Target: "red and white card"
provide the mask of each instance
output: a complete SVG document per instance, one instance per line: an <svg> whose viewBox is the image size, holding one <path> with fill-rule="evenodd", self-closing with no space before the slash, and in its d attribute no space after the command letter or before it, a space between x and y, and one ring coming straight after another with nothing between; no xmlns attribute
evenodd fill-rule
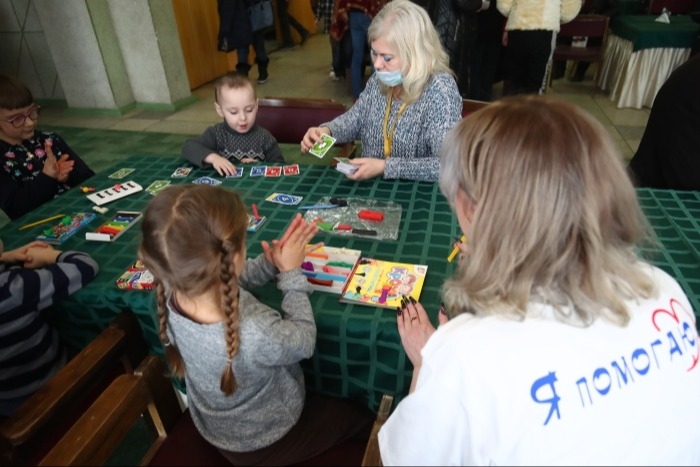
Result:
<svg viewBox="0 0 700 467"><path fill-rule="evenodd" d="M284 176L297 175L300 173L299 167L298 163L293 165L287 165L283 167Z"/></svg>
<svg viewBox="0 0 700 467"><path fill-rule="evenodd" d="M282 174L282 167L276 166L268 166L265 173L265 177L280 177Z"/></svg>

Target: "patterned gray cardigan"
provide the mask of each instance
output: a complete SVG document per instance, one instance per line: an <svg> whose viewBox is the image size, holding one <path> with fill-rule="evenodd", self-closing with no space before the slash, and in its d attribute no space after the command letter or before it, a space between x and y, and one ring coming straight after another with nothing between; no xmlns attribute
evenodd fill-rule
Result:
<svg viewBox="0 0 700 467"><path fill-rule="evenodd" d="M431 78L419 99L405 109L397 122L393 139L391 156L386 160L384 179L404 179L426 181L436 181L439 176L439 150L445 136L457 123L461 118L462 100L454 79L448 73L440 72ZM387 100L386 95L382 94L376 76L372 75L358 100L347 112L331 121L318 126L330 128L332 134L338 142L361 141L362 157L383 158L383 129ZM389 120L389 127L393 127L401 102L393 99Z"/></svg>

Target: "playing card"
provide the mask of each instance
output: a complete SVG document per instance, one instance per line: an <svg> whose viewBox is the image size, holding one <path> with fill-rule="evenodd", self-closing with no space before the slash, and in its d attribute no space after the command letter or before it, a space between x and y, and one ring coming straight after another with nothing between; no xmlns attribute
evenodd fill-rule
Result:
<svg viewBox="0 0 700 467"><path fill-rule="evenodd" d="M123 168L118 170L110 175L109 174L109 178L114 179L120 179L125 177L131 173L135 171L135 169L133 168Z"/></svg>
<svg viewBox="0 0 700 467"><path fill-rule="evenodd" d="M283 172L285 176L292 175L297 175L300 173L298 164L293 164L295 165L290 165L284 166L283 171Z"/></svg>
<svg viewBox="0 0 700 467"><path fill-rule="evenodd" d="M226 175L226 178L238 178L242 177L243 173L243 168L241 167L236 167L236 168L235 172L229 175Z"/></svg>
<svg viewBox="0 0 700 467"><path fill-rule="evenodd" d="M297 205L304 198L299 196L278 193L274 193L266 198L267 201L285 205Z"/></svg>
<svg viewBox="0 0 700 467"><path fill-rule="evenodd" d="M336 140L334 137L324 134L319 141L318 140L308 152L321 159L330 149L332 147Z"/></svg>
<svg viewBox="0 0 700 467"><path fill-rule="evenodd" d="M150 194L155 196L157 194L165 188L170 184L170 180L155 180L157 181L153 181L146 189L146 193L147 192Z"/></svg>
<svg viewBox="0 0 700 467"><path fill-rule="evenodd" d="M192 168L190 167L178 167L173 173L171 176L173 178L183 178L187 176L192 170Z"/></svg>
<svg viewBox="0 0 700 467"><path fill-rule="evenodd" d="M267 166L256 166L251 168L250 175L251 177L264 176L265 176L267 168Z"/></svg>
<svg viewBox="0 0 700 467"><path fill-rule="evenodd" d="M266 168L265 176L268 177L277 177L281 176L282 172L282 167L276 166L270 166Z"/></svg>
<svg viewBox="0 0 700 467"><path fill-rule="evenodd" d="M335 169L347 175L351 175L355 173L358 169L358 167L350 163L348 158L335 157L336 162Z"/></svg>
<svg viewBox="0 0 700 467"><path fill-rule="evenodd" d="M223 183L219 180L206 176L204 176L194 180L193 181L192 183L197 184L203 184L215 186L220 184Z"/></svg>

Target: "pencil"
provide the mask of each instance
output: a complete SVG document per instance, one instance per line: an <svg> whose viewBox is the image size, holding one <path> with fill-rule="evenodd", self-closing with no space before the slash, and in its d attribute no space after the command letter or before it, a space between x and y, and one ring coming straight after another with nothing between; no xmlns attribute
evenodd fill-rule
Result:
<svg viewBox="0 0 700 467"><path fill-rule="evenodd" d="M455 246L450 254L447 258L448 262L452 262L458 253L459 251L459 247ZM466 240L466 236L462 235L460 239L460 243L464 243Z"/></svg>
<svg viewBox="0 0 700 467"><path fill-rule="evenodd" d="M67 214L58 214L53 216L52 216L23 226L18 229L20 230L24 230L44 223L64 217Z"/></svg>
<svg viewBox="0 0 700 467"><path fill-rule="evenodd" d="M259 220L260 220L259 211L258 213L257 205L254 203L253 202L252 207L253 213L256 221Z"/></svg>

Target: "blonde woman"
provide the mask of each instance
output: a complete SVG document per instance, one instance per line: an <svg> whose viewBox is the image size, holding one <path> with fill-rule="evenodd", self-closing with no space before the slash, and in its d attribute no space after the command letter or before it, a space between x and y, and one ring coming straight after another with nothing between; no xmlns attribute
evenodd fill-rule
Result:
<svg viewBox="0 0 700 467"><path fill-rule="evenodd" d="M438 312L440 327L435 331L420 303L407 302L397 313L398 332L415 371L409 395L400 402L378 435L383 465L700 465L700 434L696 424L700 414L700 346L693 309L679 284L668 274L637 257L634 247L649 237L645 219L614 143L599 122L572 105L541 96L505 98L465 118L446 138L441 155L440 187L453 208L466 241L456 276L444 284L445 313Z"/></svg>
<svg viewBox="0 0 700 467"><path fill-rule="evenodd" d="M425 9L408 0L392 0L375 16L369 28L368 35L375 72L370 78L358 101L344 114L331 121L309 129L301 142L301 152L306 152L325 134L335 137L338 142L361 140L362 154L350 162L358 169L347 177L353 180L371 179L380 175L387 179L399 179L437 181L440 167L439 149L446 134L461 118L462 100L437 33Z"/></svg>

